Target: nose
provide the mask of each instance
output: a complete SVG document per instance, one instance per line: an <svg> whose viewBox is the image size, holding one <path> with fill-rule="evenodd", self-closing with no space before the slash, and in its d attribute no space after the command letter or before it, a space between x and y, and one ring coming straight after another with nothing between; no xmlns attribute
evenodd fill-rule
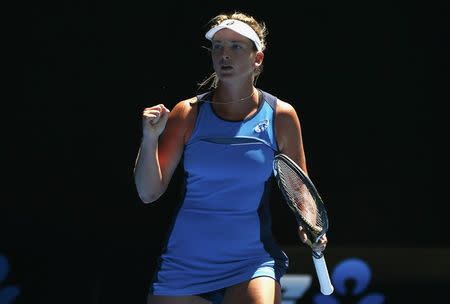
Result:
<svg viewBox="0 0 450 304"><path fill-rule="evenodd" d="M223 52L222 53L222 58L225 60L229 60L231 58L229 52L231 51L227 48L224 48Z"/></svg>
<svg viewBox="0 0 450 304"><path fill-rule="evenodd" d="M227 60L231 59L230 58L229 52L228 54L225 50L222 54L222 59Z"/></svg>

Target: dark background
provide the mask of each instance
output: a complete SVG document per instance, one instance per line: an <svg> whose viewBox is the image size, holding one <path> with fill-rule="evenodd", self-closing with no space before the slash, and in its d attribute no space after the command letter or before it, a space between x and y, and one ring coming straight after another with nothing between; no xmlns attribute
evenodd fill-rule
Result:
<svg viewBox="0 0 450 304"><path fill-rule="evenodd" d="M140 114L143 107L162 102L171 109L176 102L199 93L197 84L212 72L204 35L209 19L223 11L243 10L266 22L269 30L264 69L257 86L294 105L301 119L309 171L327 205L331 223L327 256L330 270L345 257L360 257L371 264L374 276L371 289L385 294L390 303L437 297L450 280L448 260L450 241L444 230L448 222L449 146L449 22L448 5L380 2L371 4L280 1L263 3L259 1L182 1L150 2L61 1L53 3L36 2L17 9L17 69L24 68L18 102L10 101L11 110L3 112L6 159L6 183L0 211L0 253L9 259L11 271L2 285L17 285L22 291L16 303L143 303L153 268L177 201L180 171L175 174L171 187L156 205L140 204L134 187L132 171L141 136ZM288 251L297 247L294 219L275 192L273 206L273 231L280 244ZM313 273L305 250L305 257L299 257L300 273ZM314 287L306 296L306 303L318 289Z"/></svg>

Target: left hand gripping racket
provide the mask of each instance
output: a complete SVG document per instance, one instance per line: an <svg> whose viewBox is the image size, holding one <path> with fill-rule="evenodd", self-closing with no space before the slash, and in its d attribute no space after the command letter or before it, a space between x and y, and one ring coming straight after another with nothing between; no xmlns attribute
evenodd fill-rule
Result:
<svg viewBox="0 0 450 304"><path fill-rule="evenodd" d="M294 161L284 154L277 154L274 159L273 168L275 178L287 204L293 212L298 223L305 231L308 237L307 243L312 249L312 244L318 241L328 231L328 216L323 202L313 183L298 165ZM331 283L323 252L313 251L312 255L322 294L326 295L330 295L334 289Z"/></svg>

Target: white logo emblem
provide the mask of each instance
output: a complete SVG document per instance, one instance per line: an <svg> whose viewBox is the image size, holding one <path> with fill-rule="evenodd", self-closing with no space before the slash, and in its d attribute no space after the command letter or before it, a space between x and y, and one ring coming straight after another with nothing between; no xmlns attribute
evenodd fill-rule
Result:
<svg viewBox="0 0 450 304"><path fill-rule="evenodd" d="M264 120L260 122L254 127L254 131L257 133L260 133L264 131L268 128L269 124L269 120L265 119L267 120Z"/></svg>

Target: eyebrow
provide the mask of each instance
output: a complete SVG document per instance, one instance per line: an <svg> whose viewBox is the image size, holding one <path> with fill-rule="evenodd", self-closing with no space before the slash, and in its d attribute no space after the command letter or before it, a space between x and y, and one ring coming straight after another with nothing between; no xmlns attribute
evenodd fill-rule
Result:
<svg viewBox="0 0 450 304"><path fill-rule="evenodd" d="M212 42L222 43L223 42L239 43L244 43L245 45L246 41L240 40L212 40Z"/></svg>

